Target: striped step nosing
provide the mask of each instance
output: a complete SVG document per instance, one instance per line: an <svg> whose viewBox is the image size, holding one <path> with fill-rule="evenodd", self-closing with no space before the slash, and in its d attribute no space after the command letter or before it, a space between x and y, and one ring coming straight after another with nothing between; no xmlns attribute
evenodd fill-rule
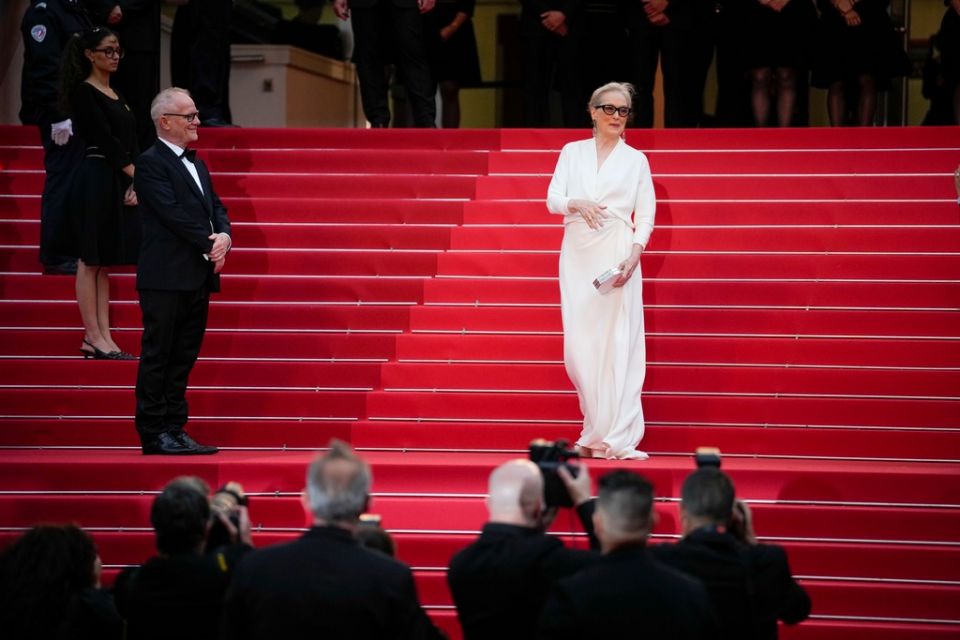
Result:
<svg viewBox="0 0 960 640"><path fill-rule="evenodd" d="M266 416L262 415L248 416L216 416L190 415L190 421L211 420L258 421L294 421L298 422L331 421L356 422L362 418L355 416ZM115 420L134 421L134 415L82 415L66 414L62 415L54 414L0 414L0 420L89 420L93 419L102 420Z"/></svg>
<svg viewBox="0 0 960 640"><path fill-rule="evenodd" d="M201 385L190 385L190 389L210 391L309 391L332 392L372 392L375 387L334 387L312 386L283 386L221 385L217 386ZM0 389L22 389L29 390L46 389L66 391L85 390L135 390L135 385L67 384L39 384L35 385L17 384L0 384Z"/></svg>
<svg viewBox="0 0 960 640"><path fill-rule="evenodd" d="M960 625L960 619L940 619L918 618L867 616L838 615L818 614L811 614L808 619L813 620L838 621L895 623L914 624Z"/></svg>
<svg viewBox="0 0 960 640"><path fill-rule="evenodd" d="M208 357L198 357L197 361L222 362L247 362L270 363L339 363L382 364L390 362L390 358L349 358L343 357L309 358L271 357L238 357L210 356ZM0 361L7 360L22 360L71 361L83 358L83 356L51 355L0 355Z"/></svg>
<svg viewBox="0 0 960 640"><path fill-rule="evenodd" d="M646 309L663 309L742 310L821 311L887 311L910 312L941 311L960 311L960 307L888 307L866 306L802 305L744 305L670 304L644 304ZM482 302L478 300L473 302L438 301L421 303L425 307L491 308L497 307L514 308L561 308L560 303L492 302ZM365 304L380 304L374 301ZM253 304L267 304L265 303L249 303ZM339 303L349 305L353 303Z"/></svg>
<svg viewBox="0 0 960 640"><path fill-rule="evenodd" d="M923 396L880 394L837 394L781 392L725 392L700 390L702 391L643 391L642 396L673 397L699 397L774 398L823 399L839 399L920 400L959 401L960 396ZM576 391L572 389L528 389L482 388L402 387L384 387L383 391L392 393L475 394L549 395L575 395ZM34 388L23 385L0 385L0 388ZM57 385L37 385L38 388L64 388ZM91 385L84 387L90 389L99 387ZM232 389L235 387L218 387L222 389Z"/></svg>
<svg viewBox="0 0 960 640"><path fill-rule="evenodd" d="M784 283L836 283L899 284L959 284L960 280L946 279L899 279L827 278L706 278L699 277L683 278L651 278L643 277L643 282L718 283L769 283L773 284ZM505 281L559 281L558 276L533 276L454 274L436 274L433 278L451 280L464 279L468 280Z"/></svg>
<svg viewBox="0 0 960 640"><path fill-rule="evenodd" d="M712 204L729 203L752 204L760 203L765 204L790 204L794 203L809 204L843 204L847 203L870 204L939 203L956 205L956 198L810 198L778 198L756 199L734 198L704 198L700 199L684 198L659 198L656 203L661 204L671 203L684 204ZM468 200L471 202L486 203L541 203L545 205L546 197L542 198L484 198Z"/></svg>
<svg viewBox="0 0 960 640"><path fill-rule="evenodd" d="M296 329L274 328L257 329L245 328L240 329L234 328L207 327L206 333L260 333L283 334L338 334L346 336L355 334L370 335L380 335L385 336L403 334L404 329L387 329L383 328L371 329L341 328L318 329L308 328ZM83 326L66 326L32 326L28 327L10 326L0 326L0 331L83 331ZM140 331L139 327L111 327L111 331L122 333L127 332Z"/></svg>
<svg viewBox="0 0 960 640"><path fill-rule="evenodd" d="M651 172L651 178L807 178L811 179L832 178L881 178L904 177L942 177L946 178L954 176L949 172L905 172L883 173L739 173L672 173ZM550 178L554 174L541 172L522 172L520 173L498 173L480 174L490 177L509 177L539 179ZM23 173L34 172L36 170L8 170L12 173L19 171ZM235 174L221 172L219 175L246 175L241 173ZM323 174L305 174L291 173L286 175L325 175ZM340 175L372 175L370 174L336 174ZM284 174L262 174L258 175L284 175ZM413 175L426 175L424 174L409 174Z"/></svg>
<svg viewBox="0 0 960 640"><path fill-rule="evenodd" d="M832 582L855 582L873 584L893 584L916 585L943 586L960 586L960 580L945 580L923 579L871 577L845 576L803 575L794 575L794 579L803 580L821 581Z"/></svg>
<svg viewBox="0 0 960 640"><path fill-rule="evenodd" d="M830 334L781 334L771 333L767 334L747 333L691 333L647 332L647 336L669 337L750 338L785 338L801 340L806 339L873 340L918 340L953 341L960 340L960 336L886 335L852 335ZM478 335L563 336L562 331L506 331L489 329L481 330L464 329L412 329L410 333L420 335ZM248 331L259 331L254 328Z"/></svg>
<svg viewBox="0 0 960 640"><path fill-rule="evenodd" d="M936 371L947 372L960 371L960 367L934 367L837 364L809 364L730 362L660 361L647 360L647 366L693 367L717 368L760 368L783 369L814 369L859 371L864 370L878 370L931 372ZM447 358L443 359L408 358L397 358L396 362L402 364L448 364L452 365L463 364L503 365L520 364L547 365L564 365L563 360L491 360ZM40 356L47 358L61 358L64 356ZM20 359L30 356L15 356Z"/></svg>
<svg viewBox="0 0 960 640"><path fill-rule="evenodd" d="M815 256L952 256L959 256L960 252L928 252L906 251L899 252L883 251L868 252L864 251L837 251L833 250L815 251L753 251L741 250L731 251L709 250L645 250L643 255L656 255L669 256L673 255L710 256ZM422 250L396 249L275 249L278 251L289 251L320 252L365 251L381 253L396 252L429 252L458 255L560 255L559 249L458 249L442 250L426 249ZM262 249L256 248L245 251L273 251L274 249Z"/></svg>

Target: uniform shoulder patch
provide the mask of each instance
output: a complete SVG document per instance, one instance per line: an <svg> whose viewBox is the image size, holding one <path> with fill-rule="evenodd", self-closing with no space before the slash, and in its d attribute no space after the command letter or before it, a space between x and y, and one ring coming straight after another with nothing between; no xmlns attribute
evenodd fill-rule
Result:
<svg viewBox="0 0 960 640"><path fill-rule="evenodd" d="M30 32L31 36L36 42L41 43L43 42L47 34L47 26L39 24L31 28Z"/></svg>

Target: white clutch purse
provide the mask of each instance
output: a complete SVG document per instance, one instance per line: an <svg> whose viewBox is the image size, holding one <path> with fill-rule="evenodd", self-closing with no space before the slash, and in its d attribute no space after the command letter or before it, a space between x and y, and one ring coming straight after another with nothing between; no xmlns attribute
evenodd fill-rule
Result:
<svg viewBox="0 0 960 640"><path fill-rule="evenodd" d="M622 274L621 270L618 268L611 268L598 276L593 282L593 286L602 294L608 293L612 289L614 284Z"/></svg>

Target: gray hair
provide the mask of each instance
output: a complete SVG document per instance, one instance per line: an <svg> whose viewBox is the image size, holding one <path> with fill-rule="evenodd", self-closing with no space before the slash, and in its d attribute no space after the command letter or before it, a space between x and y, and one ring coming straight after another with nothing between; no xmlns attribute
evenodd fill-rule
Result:
<svg viewBox="0 0 960 640"><path fill-rule="evenodd" d="M311 512L315 518L331 523L348 523L356 521L366 508L372 481L372 476L369 466L353 452L349 445L339 440L333 439L330 444L330 449L327 453L317 456L308 468L306 476L306 487Z"/></svg>
<svg viewBox="0 0 960 640"><path fill-rule="evenodd" d="M591 96L587 106L588 112L593 108L598 106L599 100L602 95L609 92L618 92L625 98L628 107L632 107L632 101L633 97L636 93L634 86L630 83L610 82L601 86L594 91Z"/></svg>
<svg viewBox="0 0 960 640"><path fill-rule="evenodd" d="M150 116L152 121L157 124L160 118L164 113L169 111L174 100L177 95L185 95L191 97L188 90L177 87L170 87L160 91L151 103L150 110Z"/></svg>

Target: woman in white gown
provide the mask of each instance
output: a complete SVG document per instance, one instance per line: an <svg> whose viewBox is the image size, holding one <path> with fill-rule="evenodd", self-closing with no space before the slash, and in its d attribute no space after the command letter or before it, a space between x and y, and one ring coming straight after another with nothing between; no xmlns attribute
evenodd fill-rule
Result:
<svg viewBox="0 0 960 640"><path fill-rule="evenodd" d="M627 145L622 137L631 109L633 89L629 84L608 83L595 91L587 108L594 122L594 138L565 144L548 190L547 205L550 212L564 216L564 235L560 255L559 274L564 335L564 359L567 372L576 389L584 419L582 432L576 446L584 457L645 459L647 455L636 448L644 433L644 421L640 398L646 364L640 256L654 228L655 196L648 162L643 153ZM610 292L600 293L593 285L594 278L616 266L621 272Z"/></svg>

